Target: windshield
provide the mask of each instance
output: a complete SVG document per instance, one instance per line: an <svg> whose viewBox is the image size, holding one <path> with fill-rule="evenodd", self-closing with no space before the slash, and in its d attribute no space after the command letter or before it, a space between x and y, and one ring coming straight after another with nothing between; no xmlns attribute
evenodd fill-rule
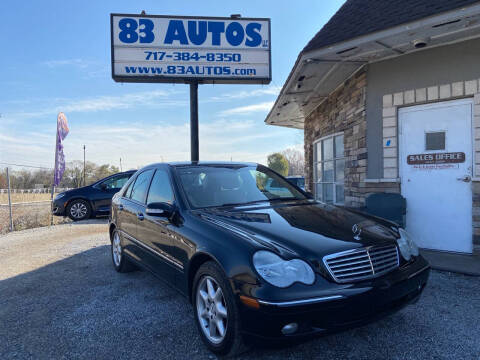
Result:
<svg viewBox="0 0 480 360"><path fill-rule="evenodd" d="M307 199L305 195L299 191L285 179L263 166L241 166L218 165L214 166L199 166L177 167L177 173L179 176L180 182L191 206L195 208L216 207L230 205L239 205L264 201L281 200L302 200Z"/></svg>

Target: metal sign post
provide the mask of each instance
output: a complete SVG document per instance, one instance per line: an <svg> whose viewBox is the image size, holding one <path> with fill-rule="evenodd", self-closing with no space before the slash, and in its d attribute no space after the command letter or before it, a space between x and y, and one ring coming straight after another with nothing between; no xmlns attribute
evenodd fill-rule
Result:
<svg viewBox="0 0 480 360"><path fill-rule="evenodd" d="M191 162L199 162L199 132L198 127L199 129L198 120L198 82L193 80L190 84L190 121L191 155Z"/></svg>
<svg viewBox="0 0 480 360"><path fill-rule="evenodd" d="M117 82L154 83L181 83L190 85L190 101L191 161L199 161L198 108L198 84L269 84L271 80L271 59L270 18L242 18L239 14L228 17L167 16L159 15L148 15L143 12L140 14L111 14L111 59L112 79Z"/></svg>

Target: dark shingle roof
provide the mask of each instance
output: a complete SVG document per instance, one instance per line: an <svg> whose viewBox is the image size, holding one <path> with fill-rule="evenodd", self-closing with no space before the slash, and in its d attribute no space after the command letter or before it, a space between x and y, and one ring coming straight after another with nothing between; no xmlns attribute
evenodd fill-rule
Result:
<svg viewBox="0 0 480 360"><path fill-rule="evenodd" d="M448 11L478 2L480 0L347 0L344 4L328 22L314 37L307 45L303 51L308 51L320 48L391 27Z"/></svg>

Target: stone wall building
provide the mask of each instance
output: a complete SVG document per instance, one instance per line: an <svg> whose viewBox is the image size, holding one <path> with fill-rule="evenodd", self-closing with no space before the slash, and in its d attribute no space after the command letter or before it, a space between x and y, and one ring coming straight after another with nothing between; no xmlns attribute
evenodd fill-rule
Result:
<svg viewBox="0 0 480 360"><path fill-rule="evenodd" d="M371 194L397 193L406 201L406 226L423 248L462 253L480 253L480 69L480 1L408 0L402 2L373 0L365 8L363 0L347 0L343 6L311 40L300 54L284 86L266 120L266 124L304 129L306 187L320 201L367 210L366 201Z"/></svg>

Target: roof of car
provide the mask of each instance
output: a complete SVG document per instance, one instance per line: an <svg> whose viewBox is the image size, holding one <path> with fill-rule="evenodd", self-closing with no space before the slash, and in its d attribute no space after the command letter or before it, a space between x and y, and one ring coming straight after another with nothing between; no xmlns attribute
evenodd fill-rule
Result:
<svg viewBox="0 0 480 360"><path fill-rule="evenodd" d="M477 0L404 0L400 1L384 0L347 0L305 47L303 52L309 51L321 48L374 32L382 30L430 16L462 7L479 1Z"/></svg>
<svg viewBox="0 0 480 360"><path fill-rule="evenodd" d="M182 162L175 162L157 163L149 165L150 166L154 166L167 165L176 167L195 166L217 166L221 165L230 166L255 166L259 165L259 164L251 162L232 162L210 161L202 161L196 162L188 161L184 161Z"/></svg>

